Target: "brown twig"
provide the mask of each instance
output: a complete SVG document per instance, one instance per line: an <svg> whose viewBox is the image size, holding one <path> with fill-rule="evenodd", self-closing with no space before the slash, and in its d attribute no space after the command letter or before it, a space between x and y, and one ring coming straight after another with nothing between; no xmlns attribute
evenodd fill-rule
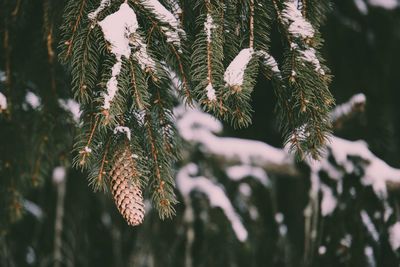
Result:
<svg viewBox="0 0 400 267"><path fill-rule="evenodd" d="M250 0L250 13L249 26L250 32L249 43L249 47L252 48L253 48L254 44L254 0Z"/></svg>
<svg viewBox="0 0 400 267"><path fill-rule="evenodd" d="M83 15L83 11L86 4L86 0L82 0L78 16L76 20L72 30L72 34L70 40L67 41L67 47L68 45L67 52L64 58L65 60L70 56L72 51L72 47L74 40L76 32L81 21L81 19Z"/></svg>

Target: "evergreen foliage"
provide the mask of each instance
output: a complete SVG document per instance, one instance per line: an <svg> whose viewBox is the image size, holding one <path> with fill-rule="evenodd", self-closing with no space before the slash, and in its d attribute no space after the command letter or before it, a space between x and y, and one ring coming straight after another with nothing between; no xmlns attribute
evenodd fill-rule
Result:
<svg viewBox="0 0 400 267"><path fill-rule="evenodd" d="M107 187L103 174L107 175L108 163L113 155L106 150L107 144L117 138L114 134L115 127L126 127L127 119L136 119L131 114L143 114L136 124L145 129L139 130L128 126L132 140L132 150L144 151L150 155L146 168L153 201L162 218L171 216L174 212L173 204L176 200L173 192L172 165L178 154L172 120L172 112L174 93L168 90L172 76L180 84L179 93L191 105L193 97L209 112L229 122L236 128L245 127L251 124L251 97L261 63L270 72L274 68L275 91L278 97L277 109L284 139L301 159L309 155L318 159L329 134L330 125L327 116L333 101L328 89L330 77L318 51L321 45L318 29L329 6L310 1L306 3L291 0L286 2L252 0L244 1L215 1L211 0L188 2L181 7L178 2L141 0L128 2L112 1L70 0L66 5L61 30L60 57L71 72L74 96L85 111L82 117L82 130L77 139L75 148L77 155L74 164L90 171L90 183L97 189ZM277 63L270 53L270 32L275 23L282 34L284 50L281 63ZM196 22L185 22L186 10ZM278 65L282 67L282 74L278 73ZM95 179L95 172L102 176ZM139 147L139 139L145 141ZM114 29L107 29L112 23Z"/></svg>
<svg viewBox="0 0 400 267"><path fill-rule="evenodd" d="M332 142L322 154L324 143L330 131L330 108L333 103L328 87L331 77L321 57L323 40L319 31L330 9L330 1L308 0L225 0L217 1L141 0L119 1L95 0L43 1L3 0L0 7L0 266L150 266L397 266L400 258L394 232L399 226L398 169L392 168L371 153L363 142L345 140L335 137L366 138L371 150L393 166L398 165L398 132L397 92L398 48L398 10L392 13L368 7L371 17L376 15L375 24L358 13L352 17L361 23L349 29L345 14L357 11L353 1L336 1L341 7L331 14L327 43L330 66L338 76L332 88L342 103L363 86L368 102L366 113L360 116L350 113L333 122L335 134L330 140L341 140L346 148L359 147L363 153L348 153L349 149L340 150ZM116 52L112 40L107 37L104 20L120 11L135 14L137 22L125 27L123 37L130 49ZM197 102L206 111L237 128L250 127L230 134L259 139L280 147L283 142L272 123L279 123L284 141L305 161L294 161L285 149L277 149L258 141L221 137L222 123L198 109ZM123 218L135 225L143 222L143 203L147 209L143 225L130 229ZM126 174L134 188L121 192ZM365 97L353 102L360 106L340 110L364 109ZM107 192L107 196L88 192L85 177L93 190ZM173 220L162 222L158 219L171 217L175 212L179 215ZM378 162L383 170L370 175ZM321 155L321 161L313 163L307 159ZM173 16L160 16L159 10L167 11ZM132 199L138 206L125 206ZM111 84L116 86L115 94L109 90ZM222 147L230 152L221 155ZM105 105L106 95L111 101ZM225 125L225 131L233 130Z"/></svg>

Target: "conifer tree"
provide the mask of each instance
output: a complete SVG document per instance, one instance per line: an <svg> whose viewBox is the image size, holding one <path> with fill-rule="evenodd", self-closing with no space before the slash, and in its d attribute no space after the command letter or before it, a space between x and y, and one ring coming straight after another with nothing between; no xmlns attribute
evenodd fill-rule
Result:
<svg viewBox="0 0 400 267"><path fill-rule="evenodd" d="M398 135L397 89L398 45L399 5L392 1L336 1L335 11L330 13L330 1L304 0L128 0L87 0L43 1L3 0L0 6L0 266L278 266L397 266L400 254ZM341 105L330 111L333 101L328 89L331 77L321 55L326 56L336 77L332 88ZM326 14L330 14L328 28L322 28ZM176 211L177 217L164 223L159 218L171 218ZM320 29L327 42L323 47ZM383 2L389 10L382 11ZM350 141L361 138L367 141Z"/></svg>
<svg viewBox="0 0 400 267"><path fill-rule="evenodd" d="M60 43L60 58L71 72L73 93L83 110L81 131L75 145L75 166L90 170L89 182L95 190L108 188L109 172L113 167L110 159L114 156L109 144L118 145L127 138L133 153L147 155L143 165L138 166L139 178L152 195L153 203L159 211L161 218L170 217L174 212L175 197L173 189L172 165L179 156L178 144L172 117L175 96L170 86L171 82L179 83L178 94L190 106L196 99L204 109L229 122L236 128L245 127L251 123L251 95L259 72L274 80L277 99L277 111L285 141L300 158L310 156L317 159L323 149L330 130L328 115L333 99L328 89L330 75L318 51L322 45L318 29L330 5L316 1L261 1L257 0L239 1L223 1L201 0L181 2L149 0L127 1L113 1L71 0L66 5L62 27L62 39ZM279 64L270 52L271 30L274 26L279 29L283 45Z"/></svg>

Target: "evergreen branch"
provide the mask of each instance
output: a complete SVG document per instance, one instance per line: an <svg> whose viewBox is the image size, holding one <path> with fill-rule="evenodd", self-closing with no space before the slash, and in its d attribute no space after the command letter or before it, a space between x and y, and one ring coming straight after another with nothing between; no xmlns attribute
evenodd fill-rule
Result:
<svg viewBox="0 0 400 267"><path fill-rule="evenodd" d="M232 61L239 51L240 42L239 35L237 31L237 19L238 5L237 0L231 0L225 1L220 4L224 6L221 11L221 30L223 49L223 54L224 56L223 61L224 65L228 65Z"/></svg>
<svg viewBox="0 0 400 267"><path fill-rule="evenodd" d="M181 25L183 25L183 12L181 8L178 0L167 0L164 2L166 2L172 12L172 13L177 20L180 21Z"/></svg>
<svg viewBox="0 0 400 267"><path fill-rule="evenodd" d="M105 170L106 165L108 162L108 157L109 149L111 141L111 138L109 138L105 146L99 169L97 173L97 176L95 180L89 178L90 182L94 187L95 191L100 190L98 189L102 188L104 192L106 189L106 184L104 180L104 176L108 173Z"/></svg>
<svg viewBox="0 0 400 267"><path fill-rule="evenodd" d="M185 38L185 31L181 27L180 23L172 13L168 10L157 0L138 0L143 7L151 13L155 17L158 22L162 24L168 26L161 26L165 35L167 39L167 42L172 44L178 48L181 52L181 36Z"/></svg>
<svg viewBox="0 0 400 267"><path fill-rule="evenodd" d="M286 120L287 125L282 127L286 142L291 143L291 147L296 151L297 155L301 158L309 154L314 158L318 158L329 134L330 124L328 118L329 109L333 102L332 97L327 89L330 78L325 72L326 67L322 65L318 52L314 48L308 45L312 43L315 47L319 46L315 30L309 22L305 20L301 12L297 8L294 1L289 1L284 4L284 9L282 14L278 8L276 1L273 0L274 6L277 13L278 20L284 30L290 50L286 55L286 61L284 66L284 70L288 78L288 84L292 91L289 105L283 103L278 105L282 107L289 107L289 110L283 110L280 112L291 114L299 114L296 116L290 116L294 119L292 122L294 126L290 126L290 121ZM280 116L288 117L288 114Z"/></svg>
<svg viewBox="0 0 400 267"><path fill-rule="evenodd" d="M171 50L172 50L178 63L179 71L182 81L183 89L186 103L190 105L192 105L193 101L192 96L190 92L188 81L181 57L175 47L174 47L170 45Z"/></svg>
<svg viewBox="0 0 400 267"><path fill-rule="evenodd" d="M314 26L317 30L326 19L326 15L331 11L331 1L308 0L307 1L303 0L303 3L302 10L304 14L303 16Z"/></svg>
<svg viewBox="0 0 400 267"><path fill-rule="evenodd" d="M229 111L225 116L235 128L246 127L251 123L251 115L252 109L250 104L252 92L256 81L255 80L258 73L258 57L252 48L241 49L239 53L229 65L225 71L224 76L225 85L223 94L225 105Z"/></svg>
<svg viewBox="0 0 400 267"><path fill-rule="evenodd" d="M72 50L78 28L80 25L82 18L84 14L84 10L87 4L87 0L83 0L79 1L70 0L70 1L66 7L66 9L65 13L67 14L66 17L73 16L71 13L74 11L74 5L73 7L74 2L80 2L78 14L75 15L75 20L72 25L65 26L67 27L72 26L71 34L68 40L65 40L64 43L67 46L65 54L63 54L59 57L63 59L64 63L68 60L72 53ZM71 18L66 19L69 21L70 19ZM66 28L66 30L71 30L67 28ZM70 9L71 11L68 10Z"/></svg>
<svg viewBox="0 0 400 267"><path fill-rule="evenodd" d="M143 110L147 108L148 104L148 101L145 102L144 99L148 99L148 95L145 95L146 91L144 87L143 89L144 90L139 90L139 87L141 85L145 85L146 81L142 80L140 84L138 84L138 78L136 74L136 70L135 65L132 60L129 62L130 66L131 80L130 84L132 85L133 92L133 96L137 107L139 110ZM141 92L141 91L143 91L143 96Z"/></svg>
<svg viewBox="0 0 400 267"><path fill-rule="evenodd" d="M261 0L254 0L254 24L253 28L254 34L254 49L257 51L261 50L265 51L269 51L270 37L273 21L274 15L273 8L271 4L266 4Z"/></svg>
<svg viewBox="0 0 400 267"><path fill-rule="evenodd" d="M90 94L91 90L95 87L96 83L99 60L99 52L100 48L99 43L99 34L96 34L97 29L92 29L89 25L78 33L79 37L75 43L71 62L72 84L75 98L79 100L80 103L89 103L92 98Z"/></svg>
<svg viewBox="0 0 400 267"><path fill-rule="evenodd" d="M163 155L162 148L159 148L157 144L157 139L153 130L153 126L154 122L150 113L151 112L147 112L145 116L145 126L147 134L148 141L150 145L150 149L152 160L152 167L154 172L155 178L153 182L155 186L153 193L153 200L159 212L159 216L163 219L165 218L169 218L176 212L172 205L176 203L176 199L175 195L173 191L173 180L169 172L170 166L168 159L163 159ZM164 178L162 178L162 172L161 168L163 169L164 175L163 173Z"/></svg>
<svg viewBox="0 0 400 267"><path fill-rule="evenodd" d="M174 56L173 58L176 62L172 61L166 62L170 65L174 67L177 71L179 73L183 90L179 90L179 92L183 91L183 97L188 105L192 105L193 101L192 96L190 91L189 80L186 73L185 69L185 64L182 57L186 54L183 51L183 47L180 45L178 49L174 46L175 45L167 40L167 46ZM151 16L146 11L143 5L138 3L139 0L133 0L137 8L142 11L142 12L151 23L152 27L149 33L150 35L155 27L157 30L163 37L168 36L168 28L160 26L158 22ZM162 51L162 57L165 61L165 53L166 52ZM151 39L151 36L148 37L148 43ZM155 48L159 46L157 43Z"/></svg>
<svg viewBox="0 0 400 267"><path fill-rule="evenodd" d="M154 85L149 88L152 89L152 104L153 102L152 111L156 117L155 122L156 120L155 126L160 129L160 133L162 140L161 144L162 144L164 154L169 158L171 162L179 158L177 136L179 136L174 125L174 120L172 112L172 109L174 105L174 99L170 90L164 88L171 88L171 85L169 79L167 79L167 74L164 70L160 68L158 72L161 74L160 79L160 83Z"/></svg>
<svg viewBox="0 0 400 267"><path fill-rule="evenodd" d="M223 49L222 22L221 18L223 13L221 7L214 5L209 1L205 1L204 5L206 10L206 15L198 17L197 24L201 30L197 35L193 45L192 62L192 80L196 83L194 89L197 98L204 108L217 114L218 116L218 97L221 102L222 100L219 90L222 86L223 66Z"/></svg>
<svg viewBox="0 0 400 267"><path fill-rule="evenodd" d="M91 128L89 136L87 140L86 144L83 149L82 148L79 152L81 158L79 162L79 165L83 167L86 163L86 159L88 155L92 152L92 148L90 148L95 132L98 126L99 118L100 117L96 116L95 119L94 123Z"/></svg>
<svg viewBox="0 0 400 267"><path fill-rule="evenodd" d="M38 155L36 158L33 168L33 172L31 178L32 184L33 186L37 186L39 183L39 176L41 169L41 163L43 156L44 146L46 142L47 144L48 139L47 135L44 135L39 144L38 149Z"/></svg>

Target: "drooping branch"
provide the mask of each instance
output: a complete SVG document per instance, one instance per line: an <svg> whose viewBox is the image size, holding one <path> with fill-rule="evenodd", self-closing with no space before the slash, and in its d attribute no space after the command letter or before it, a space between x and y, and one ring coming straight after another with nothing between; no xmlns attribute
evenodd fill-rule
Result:
<svg viewBox="0 0 400 267"><path fill-rule="evenodd" d="M222 131L222 124L210 115L203 112L198 109L194 109L188 110L181 106L175 109L175 114L177 117L177 127L184 140L190 143L200 145L200 148L205 154L214 158L221 164L226 166L235 165L248 165L263 168L267 173L295 177L300 176L302 172L298 167L292 155L289 154L286 149L279 149L259 141L227 137L221 137L216 135ZM347 173L352 173L359 162L363 162L363 167L365 172L361 179L362 184L372 186L378 196L386 197L386 186L390 190L397 188L400 183L400 169L393 168L372 153L364 141L350 141L332 135L327 145L328 152L324 154L319 163L319 170L326 172L329 176L335 179L340 179ZM339 114L341 110L352 103L358 102L352 98L349 102L339 106L334 109L331 114ZM327 158L331 155L335 162L331 163ZM304 162L312 167L311 165L314 161ZM359 161L354 161L355 158L359 158Z"/></svg>

